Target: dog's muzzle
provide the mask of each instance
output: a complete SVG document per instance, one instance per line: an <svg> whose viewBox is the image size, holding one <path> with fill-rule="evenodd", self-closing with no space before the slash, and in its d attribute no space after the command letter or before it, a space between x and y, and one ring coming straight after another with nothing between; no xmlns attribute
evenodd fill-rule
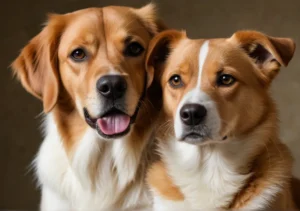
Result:
<svg viewBox="0 0 300 211"><path fill-rule="evenodd" d="M145 96L146 88L147 75L145 73L145 86L142 94L138 102L138 104L133 115L131 116L127 113L125 103L125 96L127 89L127 83L124 77L119 75L110 75L101 77L97 82L96 85L97 90L101 97L101 101L105 104L100 115L93 119L89 113L87 108L84 108L84 114L86 122L99 133L102 137L110 139L125 136L130 130L130 126L134 123L140 108L141 103Z"/></svg>
<svg viewBox="0 0 300 211"><path fill-rule="evenodd" d="M183 131L181 139L183 141L194 144L201 142L207 138L209 134L206 126L204 123L207 116L207 110L204 105L194 103L190 104L184 104L180 110L180 119L182 123Z"/></svg>

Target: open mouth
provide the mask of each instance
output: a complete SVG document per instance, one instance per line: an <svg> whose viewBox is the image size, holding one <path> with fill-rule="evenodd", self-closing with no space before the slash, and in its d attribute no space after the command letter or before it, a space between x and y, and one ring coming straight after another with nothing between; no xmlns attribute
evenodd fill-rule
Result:
<svg viewBox="0 0 300 211"><path fill-rule="evenodd" d="M91 118L86 108L84 108L84 113L86 121L92 128L95 128L100 135L107 138L114 138L122 136L126 134L130 131L131 119L131 117L125 113L115 108L113 108L108 111L104 114L102 115L98 118Z"/></svg>

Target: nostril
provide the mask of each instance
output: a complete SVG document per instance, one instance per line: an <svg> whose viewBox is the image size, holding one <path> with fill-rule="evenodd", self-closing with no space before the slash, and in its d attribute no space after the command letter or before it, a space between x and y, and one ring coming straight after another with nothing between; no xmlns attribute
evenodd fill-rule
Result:
<svg viewBox="0 0 300 211"><path fill-rule="evenodd" d="M97 81L96 87L99 93L103 96L107 98L112 96L112 84L108 77L106 76L105 76L101 78Z"/></svg>
<svg viewBox="0 0 300 211"><path fill-rule="evenodd" d="M195 119L200 119L206 116L207 110L206 111L205 107L202 106L197 109L196 110L194 114Z"/></svg>
<svg viewBox="0 0 300 211"><path fill-rule="evenodd" d="M181 117L184 119L188 119L189 117L189 113L186 111L184 111L181 113Z"/></svg>
<svg viewBox="0 0 300 211"><path fill-rule="evenodd" d="M107 84L103 84L105 85L102 85L99 89L100 92L105 93L109 92L109 86Z"/></svg>
<svg viewBox="0 0 300 211"><path fill-rule="evenodd" d="M127 87L126 83L117 83L115 89L117 90L115 91L121 92L125 91Z"/></svg>

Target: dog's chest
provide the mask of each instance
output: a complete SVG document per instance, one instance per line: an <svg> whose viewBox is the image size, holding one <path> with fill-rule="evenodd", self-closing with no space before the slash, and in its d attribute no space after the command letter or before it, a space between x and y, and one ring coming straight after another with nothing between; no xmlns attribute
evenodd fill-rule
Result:
<svg viewBox="0 0 300 211"><path fill-rule="evenodd" d="M165 157L168 163L168 171L175 183L181 190L185 198L183 203L185 207L189 207L192 209L202 209L223 208L228 206L233 199L235 195L244 184L245 180L250 176L238 174L235 170L235 166L228 163L217 150L213 150L209 147L200 149L195 146L177 142L175 146L169 147L163 150L168 151Z"/></svg>
<svg viewBox="0 0 300 211"><path fill-rule="evenodd" d="M36 161L36 168L39 181L41 185L52 189L56 193L58 198L65 198L70 208L83 209L95 209L99 210L120 207L124 208L140 204L148 203L148 192L146 187L143 182L143 177L136 178L136 174L139 169L140 155L129 150L133 148L126 145L126 140L118 140L110 145L100 140L94 135L94 131L88 130L81 139L71 159L67 156L54 123L51 118L48 118L48 123L47 134L38 154Z"/></svg>

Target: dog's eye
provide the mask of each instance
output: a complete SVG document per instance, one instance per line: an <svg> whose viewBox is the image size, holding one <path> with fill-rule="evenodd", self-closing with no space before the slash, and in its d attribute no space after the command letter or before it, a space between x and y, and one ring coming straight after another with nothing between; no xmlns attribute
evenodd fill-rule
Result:
<svg viewBox="0 0 300 211"><path fill-rule="evenodd" d="M125 55L128 56L132 57L136 57L142 54L144 50L144 48L137 42L132 42L128 44L124 52Z"/></svg>
<svg viewBox="0 0 300 211"><path fill-rule="evenodd" d="M169 84L174 88L179 88L183 86L183 84L182 80L180 76L176 74L177 75L173 75L169 80Z"/></svg>
<svg viewBox="0 0 300 211"><path fill-rule="evenodd" d="M228 74L222 74L218 76L217 81L217 85L220 86L229 86L233 84L236 80L234 77Z"/></svg>
<svg viewBox="0 0 300 211"><path fill-rule="evenodd" d="M75 61L79 62L80 61L84 61L82 60L86 59L86 54L84 50L80 48L76 49L71 53L71 58Z"/></svg>

